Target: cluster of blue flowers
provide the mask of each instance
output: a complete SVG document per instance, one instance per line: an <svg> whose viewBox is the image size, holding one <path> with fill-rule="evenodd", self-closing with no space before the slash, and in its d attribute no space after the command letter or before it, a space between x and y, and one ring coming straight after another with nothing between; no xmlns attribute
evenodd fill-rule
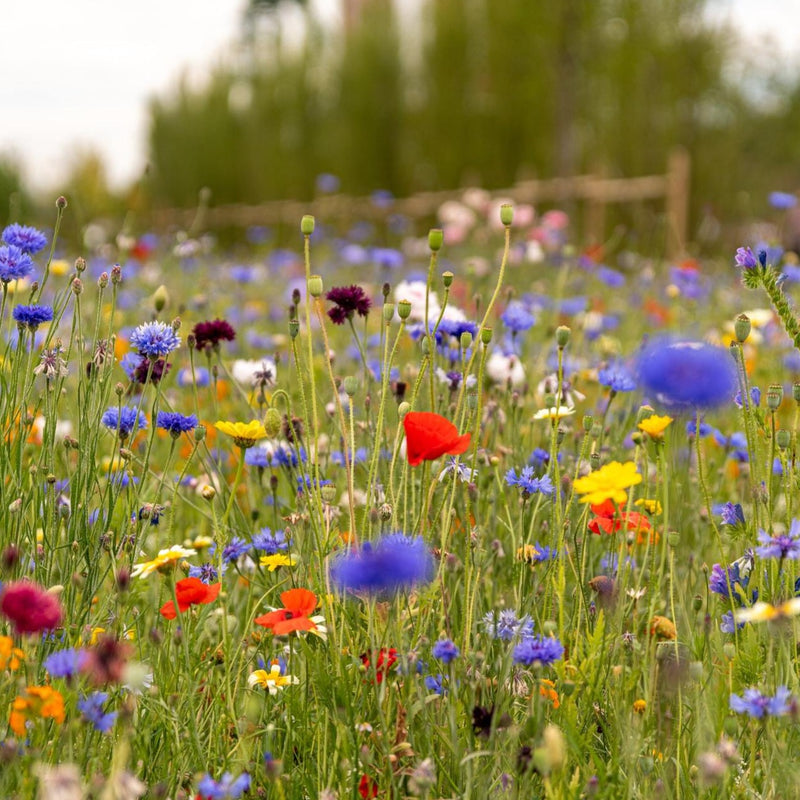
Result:
<svg viewBox="0 0 800 800"><path fill-rule="evenodd" d="M134 429L143 430L148 427L148 421L144 413L140 410L134 407L127 406L119 407L112 406L105 411L101 418L101 423L110 430L118 431L121 436L127 437Z"/></svg>
<svg viewBox="0 0 800 800"><path fill-rule="evenodd" d="M130 343L141 355L151 359L163 358L180 346L181 340L172 325L158 321L154 321L138 326L130 336Z"/></svg>
<svg viewBox="0 0 800 800"><path fill-rule="evenodd" d="M759 719L769 716L780 716L789 713L791 706L795 701L787 687L779 685L774 696L765 695L755 688L746 689L742 696L730 694L729 705L732 711L742 714L746 714L752 718Z"/></svg>
<svg viewBox="0 0 800 800"><path fill-rule="evenodd" d="M168 431L173 438L177 438L182 434L193 430L199 425L197 416L193 414L186 416L176 412L169 412L159 411L157 414L156 427Z"/></svg>
<svg viewBox="0 0 800 800"><path fill-rule="evenodd" d="M35 331L40 325L53 320L53 308L45 305L31 304L33 305L19 305L14 308L12 314L13 318L19 326Z"/></svg>
<svg viewBox="0 0 800 800"><path fill-rule="evenodd" d="M236 800L250 789L251 781L249 773L243 773L235 778L230 772L225 772L219 780L215 780L207 773L198 783L198 794L204 800Z"/></svg>
<svg viewBox="0 0 800 800"><path fill-rule="evenodd" d="M542 494L548 497L552 496L554 492L554 487L551 479L548 474L541 477L536 477L533 466L525 466L518 475L513 467L506 473L505 478L506 484L510 486L518 486L525 498L534 494Z"/></svg>
<svg viewBox="0 0 800 800"><path fill-rule="evenodd" d="M394 533L382 537L373 543L364 542L361 547L340 555L333 561L330 572L333 583L343 591L362 592L381 595L391 595L430 582L434 574L433 558L424 541L419 537L409 537L399 533Z"/></svg>
<svg viewBox="0 0 800 800"><path fill-rule="evenodd" d="M86 721L93 725L94 729L102 733L108 733L113 726L118 714L116 711L106 712L104 708L109 696L107 692L95 692L90 695L81 698L77 703L77 707Z"/></svg>

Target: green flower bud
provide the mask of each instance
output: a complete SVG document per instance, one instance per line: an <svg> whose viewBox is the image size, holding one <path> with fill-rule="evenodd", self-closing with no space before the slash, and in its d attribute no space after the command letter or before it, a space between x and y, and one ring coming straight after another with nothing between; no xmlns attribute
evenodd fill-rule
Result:
<svg viewBox="0 0 800 800"><path fill-rule="evenodd" d="M594 419L592 415L584 415L582 422L584 432L589 433L593 429Z"/></svg>
<svg viewBox="0 0 800 800"><path fill-rule="evenodd" d="M637 420L636 418L637 425L655 414L655 410L651 406L647 405L642 405L639 409L637 413Z"/></svg>
<svg viewBox="0 0 800 800"><path fill-rule="evenodd" d="M442 275L442 281L445 288L449 288L452 284L454 277L453 271L445 271Z"/></svg>
<svg viewBox="0 0 800 800"><path fill-rule="evenodd" d="M791 432L785 429L781 429L776 432L776 442L778 446L781 450L786 450L790 446L791 442Z"/></svg>
<svg viewBox="0 0 800 800"><path fill-rule="evenodd" d="M571 329L566 326L559 326L556 330L555 334L557 346L561 349L565 348L569 343L571 335Z"/></svg>
<svg viewBox="0 0 800 800"><path fill-rule="evenodd" d="M314 216L310 215L304 215L301 220L301 231L304 236L309 236L314 233L315 225L315 220Z"/></svg>
<svg viewBox="0 0 800 800"><path fill-rule="evenodd" d="M783 397L783 389L781 385L777 384L771 384L768 388L766 396L766 403L769 409L774 412L777 411L781 404Z"/></svg>
<svg viewBox="0 0 800 800"><path fill-rule="evenodd" d="M394 315L395 307L393 303L388 302L383 305L382 309L382 313L384 322L388 324L392 321Z"/></svg>
<svg viewBox="0 0 800 800"><path fill-rule="evenodd" d="M503 204L500 208L500 218L503 225L507 227L511 226L513 221L513 209L512 205L508 204Z"/></svg>
<svg viewBox="0 0 800 800"><path fill-rule="evenodd" d="M680 543L680 534L676 531L673 530L668 532L667 537L667 541L668 545L672 548L676 548Z"/></svg>
<svg viewBox="0 0 800 800"><path fill-rule="evenodd" d="M743 313L737 316L734 325L734 330L736 339L740 344L746 341L750 334L752 326L749 317Z"/></svg>
<svg viewBox="0 0 800 800"><path fill-rule="evenodd" d="M406 400L398 405L398 417L402 420L411 409L411 405Z"/></svg>
<svg viewBox="0 0 800 800"><path fill-rule="evenodd" d="M346 376L343 381L343 386L344 390L348 397L353 397L358 389L358 379L353 376Z"/></svg>
<svg viewBox="0 0 800 800"><path fill-rule="evenodd" d="M312 297L317 298L323 294L324 288L322 277L318 275L311 275L308 280L308 292Z"/></svg>
<svg viewBox="0 0 800 800"><path fill-rule="evenodd" d="M263 423L268 438L272 439L278 436L282 428L282 420L280 412L275 407L269 407L266 412Z"/></svg>
<svg viewBox="0 0 800 800"><path fill-rule="evenodd" d="M291 338L294 339L298 336L299 332L299 321L296 319L290 319L288 325L289 333Z"/></svg>
<svg viewBox="0 0 800 800"><path fill-rule="evenodd" d="M331 484L327 484L321 487L320 491L323 502L327 504L333 503L336 497L336 487Z"/></svg>
<svg viewBox="0 0 800 800"><path fill-rule="evenodd" d="M201 442L205 439L207 431L205 426L199 424L194 430L194 438L197 443Z"/></svg>
<svg viewBox="0 0 800 800"><path fill-rule="evenodd" d="M471 346L473 341L473 337L470 331L462 331L460 338L460 345L462 350L467 350Z"/></svg>
<svg viewBox="0 0 800 800"><path fill-rule="evenodd" d="M399 301L397 305L397 309L398 315L401 320L405 320L409 318L412 308L410 301L404 299Z"/></svg>
<svg viewBox="0 0 800 800"><path fill-rule="evenodd" d="M170 298L166 288L163 284L158 287L153 296L153 304L154 308L157 313L161 312L169 303Z"/></svg>
<svg viewBox="0 0 800 800"><path fill-rule="evenodd" d="M491 327L483 327L480 332L480 336L482 344L487 345L491 342L493 332Z"/></svg>
<svg viewBox="0 0 800 800"><path fill-rule="evenodd" d="M438 252L441 248L443 244L443 230L438 228L433 228L429 230L428 239L429 249L434 252Z"/></svg>

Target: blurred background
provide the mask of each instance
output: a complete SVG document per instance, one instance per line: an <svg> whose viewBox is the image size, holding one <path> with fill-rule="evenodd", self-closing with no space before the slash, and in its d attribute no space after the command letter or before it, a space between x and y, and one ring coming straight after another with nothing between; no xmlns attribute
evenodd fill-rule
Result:
<svg viewBox="0 0 800 800"><path fill-rule="evenodd" d="M614 179L664 174L675 152L688 154L688 238L699 247L714 247L726 230L774 212L766 200L772 191L794 193L800 186L800 41L793 36L800 21L800 5L792 0L366 0L169 0L143 0L132 7L87 0L59 4L33 0L5 8L0 91L0 225L13 218L30 221L60 193L68 196L75 227L100 218L123 220L141 232L168 218L157 211L196 208L201 191L209 207L290 199L305 201L324 195L405 197L419 192L475 186L497 191L527 180L591 174ZM632 229L648 203L614 211L607 224L623 221Z"/></svg>

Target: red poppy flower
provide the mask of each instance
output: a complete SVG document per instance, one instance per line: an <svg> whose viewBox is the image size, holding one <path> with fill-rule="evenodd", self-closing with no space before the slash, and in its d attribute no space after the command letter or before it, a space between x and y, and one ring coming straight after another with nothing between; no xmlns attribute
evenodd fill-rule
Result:
<svg viewBox="0 0 800 800"><path fill-rule="evenodd" d="M63 612L57 597L32 581L23 581L7 583L0 596L0 613L12 622L15 632L21 634L30 634L53 629L62 624Z"/></svg>
<svg viewBox="0 0 800 800"><path fill-rule="evenodd" d="M609 535L618 531L624 527L627 530L634 530L638 533L645 533L651 530L650 522L646 516L637 512L628 512L618 511L612 500L607 500L602 503L591 506L591 510L596 516L589 522L588 527L590 531L596 534L605 533Z"/></svg>
<svg viewBox="0 0 800 800"><path fill-rule="evenodd" d="M366 774L362 774L359 784L358 791L360 796L365 799L378 797L378 786L376 782L369 778Z"/></svg>
<svg viewBox="0 0 800 800"><path fill-rule="evenodd" d="M272 630L274 634L280 635L302 630L309 631L317 630L317 625L310 617L317 605L317 596L308 589L298 588L285 591L280 596L284 607L258 617L253 621L257 624Z"/></svg>
<svg viewBox="0 0 800 800"><path fill-rule="evenodd" d="M377 683L382 683L384 677L395 664L397 660L397 650L394 648L380 648L377 654L377 659L373 662L372 651L367 651L360 656L363 665L368 669L373 668L375 673L374 680Z"/></svg>
<svg viewBox="0 0 800 800"><path fill-rule="evenodd" d="M404 419L408 463L415 467L425 460L434 460L444 455L458 455L463 453L469 448L471 437L469 433L460 436L455 425L440 415L430 412L408 412Z"/></svg>
<svg viewBox="0 0 800 800"><path fill-rule="evenodd" d="M190 577L176 582L176 595L180 612L184 613L193 605L211 603L216 599L220 591L221 583L209 585L197 578ZM169 601L160 608L160 612L166 619L174 619L177 615L173 601Z"/></svg>

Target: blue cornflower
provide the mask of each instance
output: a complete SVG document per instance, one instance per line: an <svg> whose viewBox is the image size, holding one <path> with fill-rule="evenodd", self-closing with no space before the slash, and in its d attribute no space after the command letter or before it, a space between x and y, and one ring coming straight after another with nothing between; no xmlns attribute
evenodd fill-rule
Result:
<svg viewBox="0 0 800 800"><path fill-rule="evenodd" d="M249 790L251 783L249 773L243 773L235 779L230 772L225 772L219 781L215 781L208 773L198 782L198 794L205 800L236 800Z"/></svg>
<svg viewBox="0 0 800 800"><path fill-rule="evenodd" d="M724 633L734 633L735 630L744 628L745 623L743 622L735 623L734 618L733 611L728 611L722 615L720 622L720 631Z"/></svg>
<svg viewBox="0 0 800 800"><path fill-rule="evenodd" d="M761 391L759 387L755 386L751 388L750 395L753 405L757 407L760 405ZM734 397L734 402L739 408L743 407L741 390L738 390Z"/></svg>
<svg viewBox="0 0 800 800"><path fill-rule="evenodd" d="M40 325L53 319L53 307L35 304L31 305L21 305L17 306L13 309L12 316L19 326L25 327L34 332Z"/></svg>
<svg viewBox="0 0 800 800"><path fill-rule="evenodd" d="M63 678L70 679L79 673L87 658L87 654L83 649L69 648L52 653L44 660L43 665L52 678Z"/></svg>
<svg viewBox="0 0 800 800"><path fill-rule="evenodd" d="M599 280L611 288L619 288L625 285L626 278L624 274L618 271L601 264L597 269L595 273Z"/></svg>
<svg viewBox="0 0 800 800"><path fill-rule="evenodd" d="M103 733L109 732L117 716L117 711L105 712L103 708L108 699L108 693L104 692L95 692L92 694L82 698L78 701L77 706L86 721L91 723L96 730Z"/></svg>
<svg viewBox="0 0 800 800"><path fill-rule="evenodd" d="M444 685L445 677L440 673L436 675L430 674L424 678L424 684L427 689L438 695L443 695L447 693L447 689Z"/></svg>
<svg viewBox="0 0 800 800"><path fill-rule="evenodd" d="M419 537L409 537L402 534L389 534L372 543L364 542L360 548L342 554L335 558L331 566L331 579L342 590L380 594L394 594L428 582L433 578L434 566L432 557L424 541Z"/></svg>
<svg viewBox="0 0 800 800"><path fill-rule="evenodd" d="M598 380L601 386L609 387L613 392L629 392L636 389L636 382L624 366L618 364L614 364L600 370L598 374Z"/></svg>
<svg viewBox="0 0 800 800"><path fill-rule="evenodd" d="M536 319L521 302L516 301L509 304L501 316L503 322L512 332L524 332L531 328L535 323Z"/></svg>
<svg viewBox="0 0 800 800"><path fill-rule="evenodd" d="M459 648L450 639L440 639L433 645L432 652L433 657L436 658L446 664L455 660L460 654Z"/></svg>
<svg viewBox="0 0 800 800"><path fill-rule="evenodd" d="M735 258L735 262L738 267L745 269L755 269L758 265L758 260L752 251L750 247L738 247L736 253Z"/></svg>
<svg viewBox="0 0 800 800"><path fill-rule="evenodd" d="M778 686L775 695L771 697L763 694L755 688L746 689L741 697L735 694L730 695L729 703L731 710L737 713L745 713L755 719L761 719L767 716L777 716L787 714L790 709L789 701L793 697L786 686Z"/></svg>
<svg viewBox="0 0 800 800"><path fill-rule="evenodd" d="M194 371L194 381L193 379L192 370L188 368L181 369L177 374L177 384L181 387L190 387L195 384L199 389L208 386L210 382L210 374L207 368L195 366Z"/></svg>
<svg viewBox="0 0 800 800"><path fill-rule="evenodd" d="M211 584L216 582L218 578L218 572L215 566L209 562L207 562L199 566L190 566L188 576L196 578L207 584ZM226 565L223 563L223 572Z"/></svg>
<svg viewBox="0 0 800 800"><path fill-rule="evenodd" d="M563 657L564 648L561 642L555 637L538 635L524 639L513 649L513 662L529 666L537 662L543 665L549 665Z"/></svg>
<svg viewBox="0 0 800 800"><path fill-rule="evenodd" d="M286 539L284 531L280 530L272 532L270 528L262 528L259 532L252 537L252 544L255 549L263 552L268 555L274 555L281 551L287 551L289 543Z"/></svg>
<svg viewBox="0 0 800 800"><path fill-rule="evenodd" d="M163 358L180 346L181 342L172 325L158 321L154 321L138 326L130 336L130 343L140 354L149 358Z"/></svg>
<svg viewBox="0 0 800 800"><path fill-rule="evenodd" d="M44 248L47 244L47 239L45 235L35 228L28 226L24 226L17 223L13 223L4 229L1 238L5 244L17 247L24 253L29 254L35 254Z"/></svg>
<svg viewBox="0 0 800 800"><path fill-rule="evenodd" d="M506 484L510 486L517 486L522 490L523 496L528 496L539 493L549 497L554 493L554 487L551 479L547 474L538 479L534 473L534 468L530 466L526 466L522 470L519 476L513 467L505 475Z"/></svg>
<svg viewBox="0 0 800 800"><path fill-rule="evenodd" d="M796 205L798 201L796 196L790 193L778 191L773 191L768 196L768 202L774 209L784 210L792 208Z"/></svg>
<svg viewBox="0 0 800 800"><path fill-rule="evenodd" d="M121 436L126 437L136 428L143 430L147 428L148 422L144 413L135 407L126 406L121 408L115 407L108 408L101 418L101 423L111 430L118 431Z"/></svg>
<svg viewBox="0 0 800 800"><path fill-rule="evenodd" d="M338 191L340 187L340 180L336 175L329 173L320 173L316 178L315 184L318 191L322 193L334 193Z"/></svg>
<svg viewBox="0 0 800 800"><path fill-rule="evenodd" d="M638 378L645 391L651 394L653 399L670 410L677 412L716 407L728 401L734 394L736 383L735 365L729 353L724 349L700 342L659 338L650 342L640 351L638 359Z"/></svg>
<svg viewBox="0 0 800 800"><path fill-rule="evenodd" d="M509 641L516 637L525 638L533 636L534 623L528 615L519 617L513 609L503 609L498 612L492 611L487 612L481 620L487 632L494 638Z"/></svg>
<svg viewBox="0 0 800 800"><path fill-rule="evenodd" d="M176 412L167 412L159 411L157 415L156 426L169 432L172 437L176 439L182 434L194 430L198 425L198 418L194 414L186 416Z"/></svg>
<svg viewBox="0 0 800 800"><path fill-rule="evenodd" d="M34 265L29 255L16 246L12 245L0 246L0 281L5 283L24 278L30 275L33 270Z"/></svg>
<svg viewBox="0 0 800 800"><path fill-rule="evenodd" d="M537 540L533 547L533 552L524 550L524 559L526 563L533 564L554 560L558 557L558 553L557 549L541 545Z"/></svg>
<svg viewBox="0 0 800 800"><path fill-rule="evenodd" d="M701 420L699 427L699 434L701 439L713 434L714 435L720 432L709 424ZM686 432L688 436L692 436L696 435L698 428L696 418L692 418L686 424Z"/></svg>
<svg viewBox="0 0 800 800"><path fill-rule="evenodd" d="M600 566L603 572L615 577L618 571L619 558L617 553L610 552L601 557ZM637 566L636 561L632 556L626 556L623 563L631 570L635 570Z"/></svg>
<svg viewBox="0 0 800 800"><path fill-rule="evenodd" d="M741 606L742 601L740 596L735 589L736 585L746 589L749 581L749 576L754 564L753 550L749 550L726 569L717 563L713 565L709 578L709 590L727 599L732 594Z"/></svg>
<svg viewBox="0 0 800 800"><path fill-rule="evenodd" d="M242 556L248 553L252 549L252 544L237 536L235 536L224 546L222 554L223 562L228 563L235 563ZM216 551L216 543L209 548L209 554L214 555Z"/></svg>
<svg viewBox="0 0 800 800"><path fill-rule="evenodd" d="M788 533L775 536L771 536L763 530L759 530L758 537L761 546L754 549L761 558L774 558L794 560L800 559L800 520L794 520Z"/></svg>
<svg viewBox="0 0 800 800"><path fill-rule="evenodd" d="M528 463L535 468L539 469L548 465L550 460L550 455L549 451L537 446L532 452L529 458Z"/></svg>

